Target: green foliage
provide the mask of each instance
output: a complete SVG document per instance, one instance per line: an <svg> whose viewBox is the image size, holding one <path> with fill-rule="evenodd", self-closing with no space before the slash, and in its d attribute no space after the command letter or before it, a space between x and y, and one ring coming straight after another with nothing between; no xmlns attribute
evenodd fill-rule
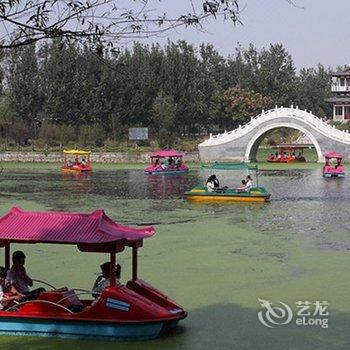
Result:
<svg viewBox="0 0 350 350"><path fill-rule="evenodd" d="M221 104L220 113L217 112L215 121L222 127L226 129L238 127L241 124L248 122L250 116L253 116L258 113L270 103L270 99L259 93L236 86L225 91L222 96L219 97L219 104Z"/></svg>
<svg viewBox="0 0 350 350"><path fill-rule="evenodd" d="M322 118L327 115L331 115L331 106L323 100L332 95L331 90L330 70L326 70L323 66L319 64L316 68L301 69L298 79L298 87L297 100L300 108L305 109L311 110L314 114Z"/></svg>
<svg viewBox="0 0 350 350"><path fill-rule="evenodd" d="M89 144L92 144L96 146L102 146L106 138L106 134L104 129L101 125L97 124L93 124L95 125L84 125L79 127L79 143L85 146Z"/></svg>
<svg viewBox="0 0 350 350"><path fill-rule="evenodd" d="M312 109L317 116L330 115L330 108L323 100L330 94L329 72L321 66L303 70L297 75L291 57L281 44L272 45L267 49L257 50L252 44L247 48L238 47L232 56L225 58L218 53L212 45L202 44L197 48L185 41L169 42L164 46L135 44L131 50L127 49L99 55L75 44L64 44L58 38L39 47L30 46L0 53L1 66L6 74L6 97L0 99L0 124L8 123L9 129L18 124L26 136L19 137L16 131L10 131L16 141L24 137L41 138L49 143L64 144L78 141L84 145L103 145L107 139L114 143L127 138L128 127L148 126L162 145L174 142L176 138L230 129L246 122L251 115L260 113L261 109L281 105L289 106L293 103L301 108ZM47 125L37 126L44 121Z"/></svg>

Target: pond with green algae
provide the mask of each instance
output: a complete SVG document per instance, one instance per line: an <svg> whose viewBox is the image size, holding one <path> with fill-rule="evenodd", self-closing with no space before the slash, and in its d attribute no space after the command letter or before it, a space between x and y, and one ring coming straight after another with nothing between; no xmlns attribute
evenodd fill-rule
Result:
<svg viewBox="0 0 350 350"><path fill-rule="evenodd" d="M89 212L102 207L110 217L121 223L131 225L154 225L158 231L154 237L146 240L140 252L139 276L166 293L185 307L189 315L175 331L151 341L139 342L98 341L24 336L0 336L0 349L141 349L247 349L330 350L350 348L350 283L349 279L350 247L350 179L322 179L320 165L306 166L300 169L291 168L263 170L259 171L259 182L271 192L271 204L248 204L200 205L186 202L182 196L185 191L206 179L208 172L199 169L182 176L147 176L137 167L132 169L114 166L97 166L91 174L81 176L65 175L59 172L57 165L5 165L1 178L0 215L5 214L14 204L28 210L65 210ZM109 257L99 254L81 253L75 247L39 244L35 245L15 245L13 249L20 248L26 252L28 273L34 278L45 280L57 286L68 286L76 288L91 288L99 265ZM328 301L328 328L312 325L296 325L297 301ZM295 315L290 323L269 328L259 323L258 312L262 310L258 298L272 301L276 306L280 300L290 306ZM131 272L130 252L126 251L117 256L122 268L122 281L127 282ZM218 172L222 184L238 185L243 174L235 172Z"/></svg>

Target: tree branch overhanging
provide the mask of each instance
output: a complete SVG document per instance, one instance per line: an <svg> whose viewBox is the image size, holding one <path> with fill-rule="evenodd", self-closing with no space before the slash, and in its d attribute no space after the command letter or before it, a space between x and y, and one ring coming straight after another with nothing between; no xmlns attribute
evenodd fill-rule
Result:
<svg viewBox="0 0 350 350"><path fill-rule="evenodd" d="M136 0L127 8L120 6L120 1L108 0L56 0L52 1L44 0L9 0L0 2L0 22L3 33L0 48L13 48L22 46L46 39L61 38L63 42L69 43L78 41L91 46L112 46L126 39L157 36L178 27L195 27L202 28L203 21L208 18L228 19L235 24L240 22L239 18L240 12L238 0L208 0L188 1L189 10L186 14L175 15L162 11L161 7L166 5L160 0Z"/></svg>

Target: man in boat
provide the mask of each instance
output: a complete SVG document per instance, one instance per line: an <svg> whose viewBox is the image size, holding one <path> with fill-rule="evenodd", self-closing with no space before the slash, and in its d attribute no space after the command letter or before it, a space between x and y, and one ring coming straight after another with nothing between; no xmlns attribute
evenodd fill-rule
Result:
<svg viewBox="0 0 350 350"><path fill-rule="evenodd" d="M100 265L101 271L101 275L99 275L95 281L92 289L92 293L93 297L98 298L104 289L110 285L110 262L105 262L104 264ZM115 268L116 270L116 286L120 286L121 284L119 280L121 275L121 268L120 264L117 264Z"/></svg>
<svg viewBox="0 0 350 350"><path fill-rule="evenodd" d="M46 290L43 288L38 288L31 291L28 288L33 286L33 280L27 275L25 267L24 268L26 255L21 251L15 251L12 256L12 260L13 264L11 268L7 272L6 281L6 285L10 290L11 293L15 295L22 295L22 301L27 300L33 300L37 298L41 293Z"/></svg>

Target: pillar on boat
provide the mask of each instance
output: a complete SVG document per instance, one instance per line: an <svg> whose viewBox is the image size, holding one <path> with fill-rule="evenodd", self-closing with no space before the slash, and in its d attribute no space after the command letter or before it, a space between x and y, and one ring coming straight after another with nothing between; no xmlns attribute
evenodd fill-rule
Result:
<svg viewBox="0 0 350 350"><path fill-rule="evenodd" d="M6 243L5 248L5 267L7 271L10 267L10 243Z"/></svg>
<svg viewBox="0 0 350 350"><path fill-rule="evenodd" d="M138 256L137 255L138 251L136 246L133 246L132 249L132 280L135 281L137 280L137 260Z"/></svg>
<svg viewBox="0 0 350 350"><path fill-rule="evenodd" d="M115 269L116 263L116 255L115 251L114 251L110 253L110 286L113 286L113 288L116 284L116 267Z"/></svg>

